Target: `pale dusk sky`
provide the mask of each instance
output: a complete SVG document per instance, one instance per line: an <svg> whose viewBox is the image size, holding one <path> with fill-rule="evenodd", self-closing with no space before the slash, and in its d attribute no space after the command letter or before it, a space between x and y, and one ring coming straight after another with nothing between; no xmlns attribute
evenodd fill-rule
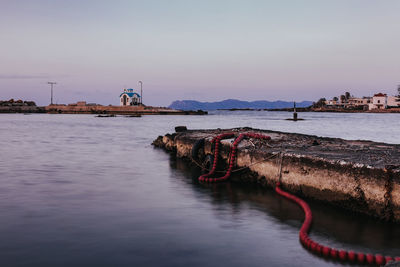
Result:
<svg viewBox="0 0 400 267"><path fill-rule="evenodd" d="M380 91L395 95L397 86L400 82L400 1L394 0L377 1L361 0L302 0L284 1L220 0L208 1L172 0L114 1L0 0L0 100L14 99L33 100L40 105L47 105L50 101L50 88L47 81L56 81L54 100L58 103L70 103L82 100L104 104L117 104L123 87L138 89L138 81L143 80L144 103L148 105L167 106L174 100L217 101L230 98L245 100L316 100L321 97L338 96L346 90L357 96L370 95Z"/></svg>

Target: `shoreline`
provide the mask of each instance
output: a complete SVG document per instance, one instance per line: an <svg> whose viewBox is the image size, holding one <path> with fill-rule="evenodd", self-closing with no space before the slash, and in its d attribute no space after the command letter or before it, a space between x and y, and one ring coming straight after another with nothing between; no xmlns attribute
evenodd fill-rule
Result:
<svg viewBox="0 0 400 267"><path fill-rule="evenodd" d="M0 106L0 114L15 113L38 113L61 114L103 114L126 115L207 115L209 111L197 110L176 110L167 108L143 106L139 107L129 106L125 107L117 106L103 106L99 105L91 106L81 106L59 105L50 105L48 106ZM296 112L300 113L303 112L336 113L365 113L369 114L373 113L377 114L400 113L400 108L385 109L365 110L332 109L316 108L296 108ZM209 110L212 111L255 111L288 112L293 112L293 108L263 109L239 108L233 108L229 109L223 109Z"/></svg>
<svg viewBox="0 0 400 267"><path fill-rule="evenodd" d="M146 106L113 106L91 105L51 105L47 106L0 106L0 114L19 113L36 113L59 114L96 114L119 115L207 115L209 112L201 110L193 111L191 110L187 111L177 110L166 108Z"/></svg>
<svg viewBox="0 0 400 267"><path fill-rule="evenodd" d="M400 108L384 109L366 110L362 110L340 109L335 109L313 108L296 108L296 112L318 112L339 113L400 113ZM262 109L240 108L233 108L231 109L218 109L216 110L227 111L276 111L293 112L293 108L286 108L266 109Z"/></svg>

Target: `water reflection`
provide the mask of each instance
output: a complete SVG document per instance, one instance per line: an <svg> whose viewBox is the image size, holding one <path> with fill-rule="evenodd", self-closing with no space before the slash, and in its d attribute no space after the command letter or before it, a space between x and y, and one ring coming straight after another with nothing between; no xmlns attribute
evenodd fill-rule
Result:
<svg viewBox="0 0 400 267"><path fill-rule="evenodd" d="M169 156L165 151L152 148L150 144L158 135L173 131L175 125L186 125L190 128L224 128L246 126L285 131L296 131L310 134L327 135L349 138L374 139L381 141L398 142L400 123L390 123L394 127L389 133L384 126L392 120L390 115L376 114L371 116L377 128L364 129L368 124L355 114L303 114L308 119L301 124L285 121L287 113L258 112L219 113L209 116L145 116L136 121L117 117L104 120L90 115L57 115L39 114L28 116L16 114L1 114L0 119L0 212L0 266L202 266L336 266L305 251L298 242L298 232L303 214L296 205L276 196L272 190L247 185L231 184L203 185L197 183L198 171ZM348 247L365 251L369 248L383 254L399 254L399 234L395 226L380 223L315 203L311 203L316 218L312 235L319 241L339 248ZM347 133L334 126L340 123L353 125L351 127L343 126Z"/></svg>
<svg viewBox="0 0 400 267"><path fill-rule="evenodd" d="M297 236L299 230L304 216L302 210L295 204L279 196L271 189L263 188L253 184L234 183L204 184L200 184L197 179L201 173L199 169L194 166L189 165L186 161L170 156L170 163L171 167L176 169L184 174L176 180L181 183L191 187L194 192L201 191L209 196L209 202L214 211L215 216L220 217L222 213L230 212L232 219L243 210L251 209L264 213L267 220L272 220L289 227L293 234L293 241L298 243ZM379 253L385 255L400 255L400 228L395 224L378 221L365 215L352 213L328 204L318 202L311 200L307 200L313 212L313 224L311 232L311 237L320 242L327 245L338 248L369 253ZM267 226L263 231L268 232ZM308 253L305 249L303 253Z"/></svg>

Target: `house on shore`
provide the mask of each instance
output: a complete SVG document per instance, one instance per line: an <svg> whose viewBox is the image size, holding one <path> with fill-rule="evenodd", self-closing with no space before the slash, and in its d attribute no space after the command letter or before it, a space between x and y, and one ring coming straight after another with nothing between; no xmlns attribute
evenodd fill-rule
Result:
<svg viewBox="0 0 400 267"><path fill-rule="evenodd" d="M369 110L378 109L386 109L387 107L387 94L379 93L375 94L374 95L372 98L372 103L369 104Z"/></svg>
<svg viewBox="0 0 400 267"><path fill-rule="evenodd" d="M326 107L330 108L354 110L380 110L394 108L400 108L400 97L396 96L389 96L383 93L378 93L373 95L373 97L365 97L359 98L355 97L351 97L347 99L340 100L336 98L336 99L329 100L325 101Z"/></svg>
<svg viewBox="0 0 400 267"><path fill-rule="evenodd" d="M335 100L333 99L331 100L327 100L325 101L325 105L332 107L338 107L340 104L339 100Z"/></svg>
<svg viewBox="0 0 400 267"><path fill-rule="evenodd" d="M388 108L395 107L400 107L400 98L395 96L388 96L387 99L387 106Z"/></svg>
<svg viewBox="0 0 400 267"><path fill-rule="evenodd" d="M372 101L369 105L369 110L378 109L398 108L400 107L400 98L395 96L388 96L387 94L379 93L377 94L376 94L372 97Z"/></svg>
<svg viewBox="0 0 400 267"><path fill-rule="evenodd" d="M365 97L359 98L355 97L351 97L350 99L349 97L348 104L350 106L368 106L371 102L372 98L370 97Z"/></svg>
<svg viewBox="0 0 400 267"><path fill-rule="evenodd" d="M131 88L129 89L124 89L123 93L121 93L120 98L120 106L137 106L142 105L142 99L140 95L137 93L133 91L135 90Z"/></svg>
<svg viewBox="0 0 400 267"><path fill-rule="evenodd" d="M360 98L354 97L350 97L350 98L343 100L336 100L334 99L325 101L326 106L332 108L356 109L360 109L367 110L368 106L371 102L372 101L372 97L364 97Z"/></svg>

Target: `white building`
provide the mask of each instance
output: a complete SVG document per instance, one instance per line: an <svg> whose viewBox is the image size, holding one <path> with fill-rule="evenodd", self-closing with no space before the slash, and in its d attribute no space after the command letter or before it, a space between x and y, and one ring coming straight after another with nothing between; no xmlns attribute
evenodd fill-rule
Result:
<svg viewBox="0 0 400 267"><path fill-rule="evenodd" d="M325 103L327 106L337 106L339 102L340 101L332 100L334 99L330 100L326 100Z"/></svg>
<svg viewBox="0 0 400 267"><path fill-rule="evenodd" d="M376 109L386 109L387 107L387 95L382 93L377 93L379 94L375 94L372 98L372 103L369 104L369 110Z"/></svg>
<svg viewBox="0 0 400 267"><path fill-rule="evenodd" d="M367 97L359 98L352 97L348 99L348 105L353 106L363 106L368 105L370 104L372 99L371 97Z"/></svg>
<svg viewBox="0 0 400 267"><path fill-rule="evenodd" d="M325 105L330 108L358 109L357 110L361 109L366 110L381 109L396 108L400 108L400 97L396 96L389 96L386 94L381 93L377 93L372 97L365 97L359 98L355 97L351 97L343 102L339 100L333 100L335 99L325 101Z"/></svg>
<svg viewBox="0 0 400 267"><path fill-rule="evenodd" d="M372 101L372 97L364 97L360 98L352 97L346 100L347 101L342 102L339 100L333 100L335 99L325 101L325 104L329 107L344 108L348 108L352 109L360 107L363 107L368 108L368 106L371 102Z"/></svg>
<svg viewBox="0 0 400 267"><path fill-rule="evenodd" d="M142 104L141 96L138 93L134 92L134 89L124 89L124 91L120 96L120 106L137 106Z"/></svg>
<svg viewBox="0 0 400 267"><path fill-rule="evenodd" d="M390 107L400 107L400 98L395 96L388 96L387 99L387 106Z"/></svg>

